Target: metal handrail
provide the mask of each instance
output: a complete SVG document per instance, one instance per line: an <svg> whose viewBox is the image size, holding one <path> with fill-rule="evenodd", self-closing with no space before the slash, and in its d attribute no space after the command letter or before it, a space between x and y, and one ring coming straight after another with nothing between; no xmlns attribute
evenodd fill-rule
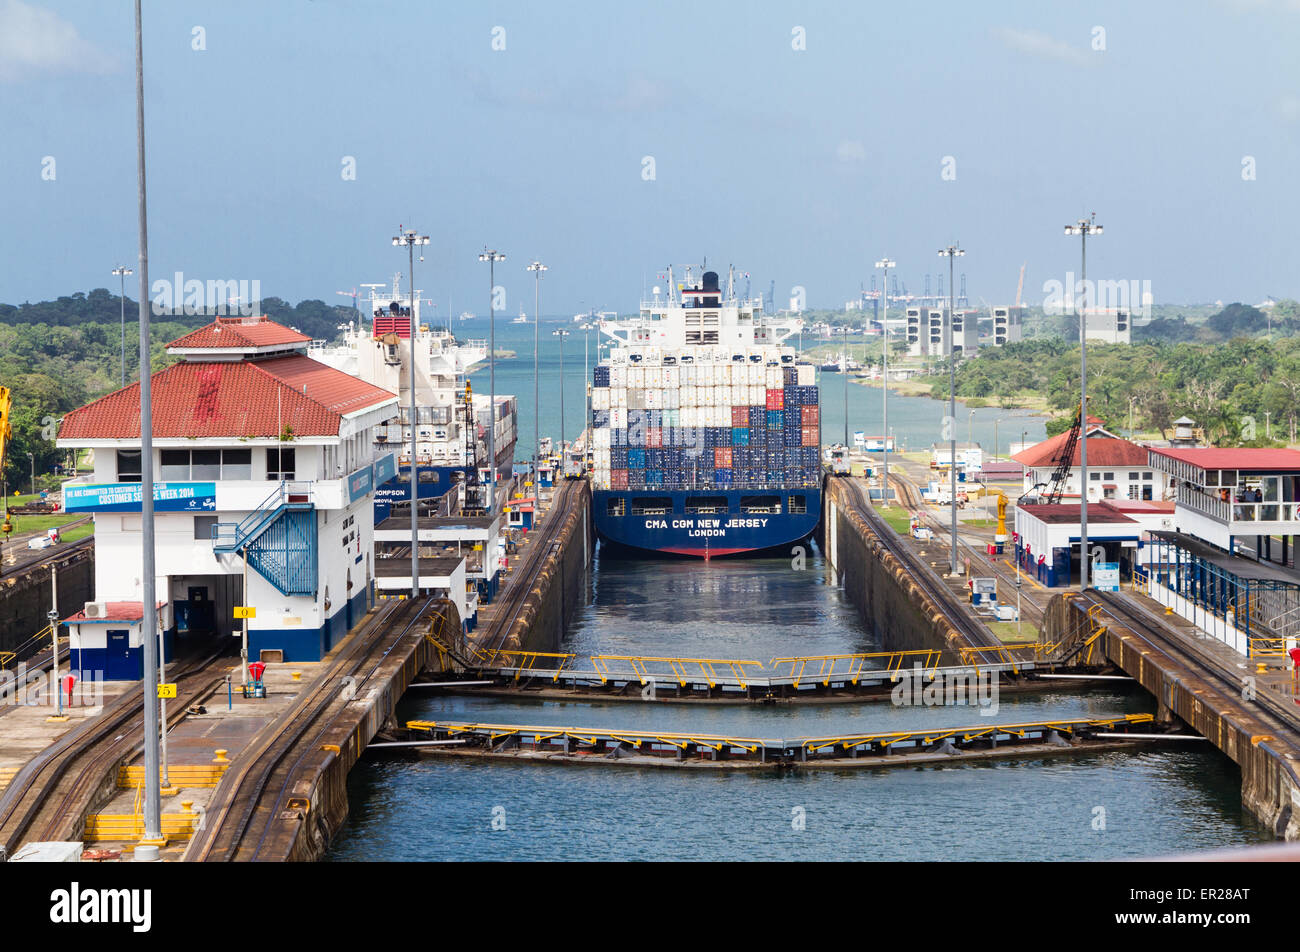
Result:
<svg viewBox="0 0 1300 952"><path fill-rule="evenodd" d="M239 541L271 512L288 502L291 496L305 495L310 499L312 491L312 481L300 480L281 480L273 491L253 510L240 522L216 523L212 528L212 540L215 545L238 545Z"/></svg>

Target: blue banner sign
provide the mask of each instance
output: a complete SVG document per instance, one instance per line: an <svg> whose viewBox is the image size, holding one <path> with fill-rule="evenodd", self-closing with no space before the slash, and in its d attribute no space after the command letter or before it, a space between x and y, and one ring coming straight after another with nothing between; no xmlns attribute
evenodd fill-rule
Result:
<svg viewBox="0 0 1300 952"><path fill-rule="evenodd" d="M373 462L373 485L377 487L382 486L396 476L397 470L396 454L390 453Z"/></svg>
<svg viewBox="0 0 1300 952"><path fill-rule="evenodd" d="M348 501L352 502L369 493L373 487L372 478L372 468L368 466L360 469L349 475L347 479Z"/></svg>
<svg viewBox="0 0 1300 952"><path fill-rule="evenodd" d="M64 486L64 509L68 512L140 512L142 505L142 487L140 483L115 483L90 485ZM215 482L155 483L153 492L155 512L209 512L216 511Z"/></svg>

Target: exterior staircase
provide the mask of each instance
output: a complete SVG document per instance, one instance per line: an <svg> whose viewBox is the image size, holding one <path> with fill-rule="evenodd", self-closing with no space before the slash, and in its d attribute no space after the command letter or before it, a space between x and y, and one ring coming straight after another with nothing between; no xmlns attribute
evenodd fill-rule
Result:
<svg viewBox="0 0 1300 952"><path fill-rule="evenodd" d="M258 507L238 523L218 523L213 530L213 552L239 554L284 596L314 596L317 589L317 553L316 520L310 482L282 481Z"/></svg>

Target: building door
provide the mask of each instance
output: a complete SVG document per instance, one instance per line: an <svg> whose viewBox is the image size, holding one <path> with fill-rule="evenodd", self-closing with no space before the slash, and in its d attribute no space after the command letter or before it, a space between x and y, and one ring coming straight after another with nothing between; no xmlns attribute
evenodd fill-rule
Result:
<svg viewBox="0 0 1300 952"><path fill-rule="evenodd" d="M104 676L105 680L136 680L141 677L129 646L129 632L125 630L108 630L107 635L107 646Z"/></svg>

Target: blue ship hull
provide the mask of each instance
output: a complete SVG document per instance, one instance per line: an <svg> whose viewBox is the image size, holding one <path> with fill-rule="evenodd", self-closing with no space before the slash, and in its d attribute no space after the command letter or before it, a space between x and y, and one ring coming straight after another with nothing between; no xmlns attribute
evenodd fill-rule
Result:
<svg viewBox="0 0 1300 952"><path fill-rule="evenodd" d="M820 520L821 496L820 488L791 488L776 490L739 489L681 490L592 490L593 523L602 542L648 554L706 558L758 553L764 550L785 549L811 537ZM726 499L726 509L710 513L686 512L686 501L699 498ZM755 497L777 497L781 512L759 512L742 509L742 496L752 505ZM791 498L802 501L803 512L791 511Z"/></svg>

